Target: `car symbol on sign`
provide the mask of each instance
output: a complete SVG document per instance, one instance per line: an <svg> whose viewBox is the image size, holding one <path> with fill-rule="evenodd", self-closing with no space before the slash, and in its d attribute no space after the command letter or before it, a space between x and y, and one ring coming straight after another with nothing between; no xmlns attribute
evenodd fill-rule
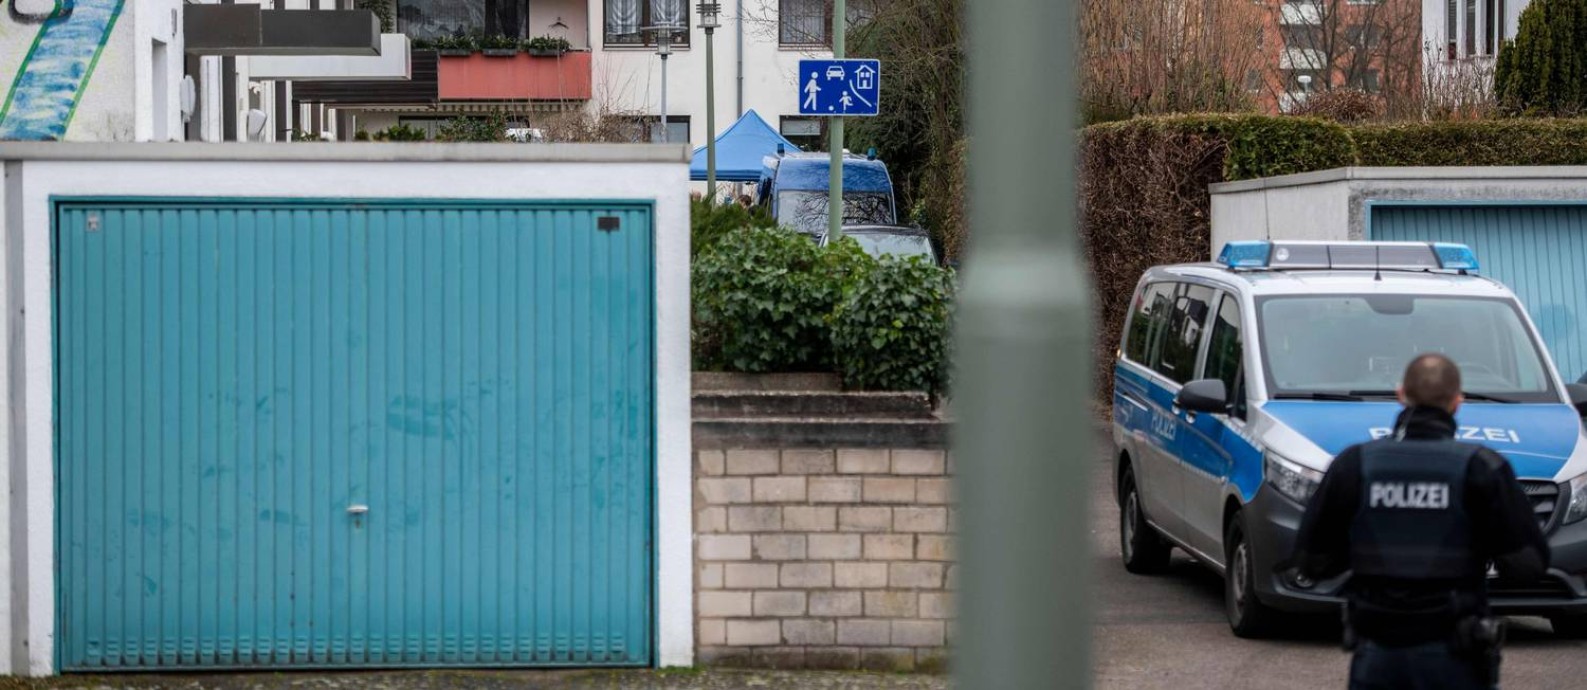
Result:
<svg viewBox="0 0 1587 690"><path fill-rule="evenodd" d="M826 77L829 79L841 79L845 78L845 72L842 66L838 65L832 65L827 68L826 73Z"/></svg>

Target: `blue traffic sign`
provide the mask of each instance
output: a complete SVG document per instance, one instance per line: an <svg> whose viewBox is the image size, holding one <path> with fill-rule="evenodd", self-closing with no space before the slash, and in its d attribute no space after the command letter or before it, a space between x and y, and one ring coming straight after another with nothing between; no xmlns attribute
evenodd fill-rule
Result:
<svg viewBox="0 0 1587 690"><path fill-rule="evenodd" d="M849 60L801 60L799 71L800 114L819 116L875 116L879 113L881 68L879 60L853 59Z"/></svg>

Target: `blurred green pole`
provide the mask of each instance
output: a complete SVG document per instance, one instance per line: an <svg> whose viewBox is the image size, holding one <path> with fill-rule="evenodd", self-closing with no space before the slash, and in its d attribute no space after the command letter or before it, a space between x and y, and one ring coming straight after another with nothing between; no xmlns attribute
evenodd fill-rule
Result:
<svg viewBox="0 0 1587 690"><path fill-rule="evenodd" d="M829 215L828 234L833 242L842 237L842 211L843 189L842 166L844 143L844 117L838 116L829 119L830 127ZM832 35L833 58L840 59L846 58L846 0L834 0Z"/></svg>
<svg viewBox="0 0 1587 690"><path fill-rule="evenodd" d="M957 678L960 689L1089 688L1092 672L1089 660L1091 547L1087 537L1090 477L1095 468L1092 410L1092 347L1087 273L1077 251L1075 124L1077 111L1075 3L1071 0L970 0L967 5L969 59L968 90L971 237L958 328L955 410L957 416L956 463L962 522Z"/></svg>

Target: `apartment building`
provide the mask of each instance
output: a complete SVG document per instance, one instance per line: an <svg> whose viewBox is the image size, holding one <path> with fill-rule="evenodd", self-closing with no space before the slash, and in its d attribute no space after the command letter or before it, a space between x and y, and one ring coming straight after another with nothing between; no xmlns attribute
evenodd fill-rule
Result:
<svg viewBox="0 0 1587 690"><path fill-rule="evenodd" d="M701 27L700 6L681 0L395 0L396 29L415 42L412 79L400 85L376 82L318 82L293 91L303 114L343 140L358 130L376 131L399 123L431 131L450 118L504 110L516 131L538 132L559 114L574 111L635 122L635 138L662 141L663 68L668 110L666 140L702 145L706 142L706 32ZM720 26L714 33L714 91L718 129L723 129L750 108L798 143L815 143L822 130L819 120L799 117L794 75L800 58L830 56L830 3L826 0L728 0L719 4ZM539 53L447 47L455 36L495 36L524 40L547 38L566 42L567 52ZM658 51L663 26L671 26L670 57L663 61Z"/></svg>
<svg viewBox="0 0 1587 690"><path fill-rule="evenodd" d="M40 0L11 0L10 12L0 13L0 79L23 95L0 112L0 139L107 141L285 141L308 135L343 140L400 123L432 132L447 119L503 111L518 132L533 132L562 113L581 112L632 123L634 140L662 141L663 65L666 72L667 140L702 145L706 142L706 36L698 5L684 0L264 0L257 2L150 0L78 0L74 6ZM830 56L831 10L829 0L728 0L714 5L720 16L713 36L715 109L719 130L752 108L796 143L819 145L823 122L798 116L794 71L802 58ZM239 20L279 29L264 45L232 46ZM658 36L672 25L669 59L658 57ZM556 50L523 50L520 42L551 38ZM279 35L282 21L313 22L316 27ZM510 46L504 49L457 49L458 36L483 46Z"/></svg>

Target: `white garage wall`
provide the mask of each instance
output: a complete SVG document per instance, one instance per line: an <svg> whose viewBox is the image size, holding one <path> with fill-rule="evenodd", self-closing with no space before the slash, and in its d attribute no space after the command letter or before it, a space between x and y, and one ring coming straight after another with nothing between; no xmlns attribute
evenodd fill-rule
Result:
<svg viewBox="0 0 1587 690"><path fill-rule="evenodd" d="M8 315L7 337L0 339L0 380L10 424L0 424L0 481L11 488L9 510L1 512L0 559L0 590L13 593L0 604L0 646L13 654L0 656L0 674L52 675L55 630L51 246L51 196L89 196L465 199L649 201L655 203L657 502L657 662L663 666L693 665L692 501L689 328L688 154L682 146L348 144L115 145L0 145L7 176L0 208L8 239L0 279Z"/></svg>

